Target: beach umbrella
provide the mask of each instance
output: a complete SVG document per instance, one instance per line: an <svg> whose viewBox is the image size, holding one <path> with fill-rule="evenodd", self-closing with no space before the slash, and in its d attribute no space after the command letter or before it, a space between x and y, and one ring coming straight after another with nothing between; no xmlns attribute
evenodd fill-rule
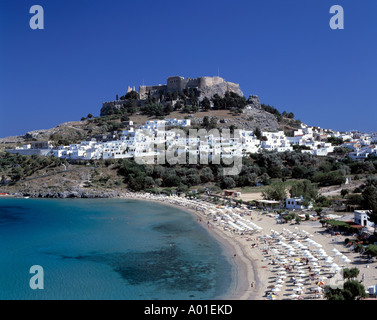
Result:
<svg viewBox="0 0 377 320"><path fill-rule="evenodd" d="M274 292L278 292L282 290L278 288L274 288L270 291Z"/></svg>
<svg viewBox="0 0 377 320"><path fill-rule="evenodd" d="M294 291L298 292L302 292L303 290L303 288L299 287L295 288L294 287Z"/></svg>
<svg viewBox="0 0 377 320"><path fill-rule="evenodd" d="M270 294L267 298L270 300L274 300L276 297L276 295L272 294Z"/></svg>
<svg viewBox="0 0 377 320"><path fill-rule="evenodd" d="M343 255L340 259L341 259L345 262L348 263L352 261L347 257Z"/></svg>
<svg viewBox="0 0 377 320"><path fill-rule="evenodd" d="M324 285L324 282L323 281L320 281L315 284L319 286Z"/></svg>
<svg viewBox="0 0 377 320"><path fill-rule="evenodd" d="M342 255L338 250L334 248L334 249L331 250L331 251L335 257L336 256Z"/></svg>

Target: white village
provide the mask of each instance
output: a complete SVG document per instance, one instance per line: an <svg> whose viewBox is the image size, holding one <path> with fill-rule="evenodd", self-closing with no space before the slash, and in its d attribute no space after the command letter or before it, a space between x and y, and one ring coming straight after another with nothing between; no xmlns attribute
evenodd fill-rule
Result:
<svg viewBox="0 0 377 320"><path fill-rule="evenodd" d="M203 152L213 157L216 155L222 157L245 156L252 153L267 151L283 152L294 150L294 146L302 146L301 152L308 153L318 156L327 156L334 152L335 147L332 143L327 142L329 137L341 138L345 142L337 147L350 148L348 156L354 160L364 160L370 155L377 155L377 133L361 133L356 131L342 132L322 129L301 124L301 128L295 131L293 137L287 136L283 131L269 132L261 131L261 139L256 138L255 131L239 129L236 134L230 134L226 135L219 131L215 132L209 131L204 135L204 139L198 136L193 137L184 131L172 129L189 129L191 125L191 119L167 119L147 121L143 126L135 127L132 121L128 121L128 126L123 132L119 140L104 141L97 141L93 139L76 144L55 147L50 141L40 142L36 141L7 151L24 155L52 155L56 157L75 160L106 159L115 159L140 157L156 157L159 153L157 146L177 146L178 152L184 152L193 153L199 156Z"/></svg>

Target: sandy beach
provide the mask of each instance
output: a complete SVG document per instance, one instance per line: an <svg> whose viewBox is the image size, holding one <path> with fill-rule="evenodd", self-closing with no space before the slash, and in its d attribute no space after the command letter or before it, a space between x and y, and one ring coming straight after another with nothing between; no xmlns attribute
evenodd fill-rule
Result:
<svg viewBox="0 0 377 320"><path fill-rule="evenodd" d="M303 221L300 225L287 223L279 225L273 216L262 214L256 211L243 208L234 208L220 207L201 200L191 200L175 196L163 196L140 193L128 193L122 198L147 201L154 201L183 209L195 215L199 224L210 232L224 247L224 253L228 258L233 267L232 284L227 293L217 299L240 300L257 300L306 299L323 299L323 286L334 283L343 267L351 268L356 267L361 271L357 279L363 283L366 289L377 284L377 262L368 262L357 253L346 247L344 241L347 236L341 235L333 236L327 232L318 221Z"/></svg>

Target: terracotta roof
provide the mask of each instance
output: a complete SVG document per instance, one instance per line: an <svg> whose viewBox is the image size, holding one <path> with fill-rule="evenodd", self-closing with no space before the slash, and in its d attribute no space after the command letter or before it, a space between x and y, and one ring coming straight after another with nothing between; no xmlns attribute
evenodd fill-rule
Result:
<svg viewBox="0 0 377 320"><path fill-rule="evenodd" d="M350 221L343 221L348 224L352 227L362 229L363 227L364 226L354 223L356 222Z"/></svg>

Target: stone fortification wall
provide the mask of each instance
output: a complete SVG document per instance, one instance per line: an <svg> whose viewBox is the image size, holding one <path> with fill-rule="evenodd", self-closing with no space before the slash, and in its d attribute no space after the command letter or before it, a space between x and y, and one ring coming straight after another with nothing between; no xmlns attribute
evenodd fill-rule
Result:
<svg viewBox="0 0 377 320"><path fill-rule="evenodd" d="M157 96L161 93L159 92L165 92L167 89L167 85L159 85L155 86L140 86L139 89L139 96L141 100L143 100L147 99L149 92L151 95L152 96Z"/></svg>
<svg viewBox="0 0 377 320"><path fill-rule="evenodd" d="M184 89L196 89L199 101L203 101L204 97L211 98L216 94L223 97L227 91L236 93L243 97L243 93L240 88L239 84L228 82L219 76L209 77L208 76L195 78L186 78L179 76L167 77L167 81L166 85L145 86L145 85L139 87L139 99L138 105L143 105L149 94L153 97L159 98L161 93L165 95L168 92L176 92L182 93ZM101 115L104 115L108 113L110 109L120 109L122 105L123 101L113 101L109 102L104 102L101 111ZM130 86L126 92L130 92Z"/></svg>

